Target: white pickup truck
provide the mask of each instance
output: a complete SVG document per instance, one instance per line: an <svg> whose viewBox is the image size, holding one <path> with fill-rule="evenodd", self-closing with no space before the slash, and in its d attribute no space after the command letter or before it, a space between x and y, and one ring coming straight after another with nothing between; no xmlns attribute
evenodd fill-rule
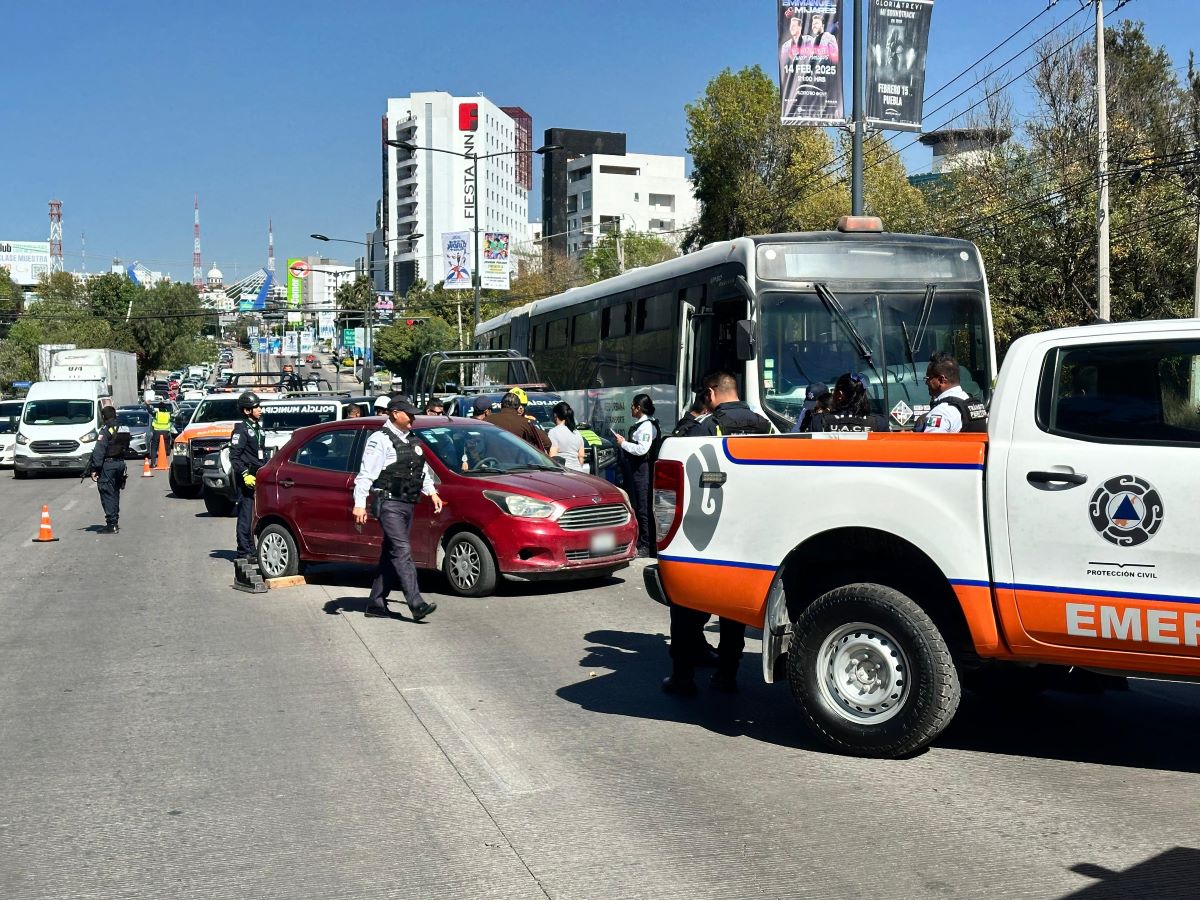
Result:
<svg viewBox="0 0 1200 900"><path fill-rule="evenodd" d="M805 719L825 743L842 752L883 758L908 754L934 741L956 713L963 679L979 678L1017 691L1048 685L1069 667L1115 674L1200 680L1200 550L1200 321L1180 320L1072 328L1023 337L1011 346L998 377L987 435L890 434L749 436L666 439L653 473L658 520L658 563L644 570L647 587L656 600L725 616L763 629L762 670L767 682L786 676Z"/></svg>

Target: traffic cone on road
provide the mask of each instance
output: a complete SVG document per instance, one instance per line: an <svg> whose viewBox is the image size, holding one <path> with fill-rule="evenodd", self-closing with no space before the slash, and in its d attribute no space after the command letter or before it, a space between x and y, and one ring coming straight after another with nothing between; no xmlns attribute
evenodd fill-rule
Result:
<svg viewBox="0 0 1200 900"><path fill-rule="evenodd" d="M59 541L53 535L51 520L48 505L43 505L41 512L41 518L39 532L39 536L33 540L40 543Z"/></svg>
<svg viewBox="0 0 1200 900"><path fill-rule="evenodd" d="M148 456L144 458L144 466L142 474L143 478L149 477L153 477L153 472L150 465L150 461Z"/></svg>
<svg viewBox="0 0 1200 900"><path fill-rule="evenodd" d="M155 468L158 470L168 470L168 462L165 442L160 441L158 444L158 454Z"/></svg>

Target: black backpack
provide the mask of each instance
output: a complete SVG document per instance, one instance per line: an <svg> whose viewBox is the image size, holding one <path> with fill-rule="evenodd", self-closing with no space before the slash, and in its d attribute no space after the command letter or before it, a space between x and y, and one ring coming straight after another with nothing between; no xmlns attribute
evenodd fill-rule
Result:
<svg viewBox="0 0 1200 900"><path fill-rule="evenodd" d="M735 422L728 412L719 407L711 414L722 436L732 436L750 434L770 434L771 424L767 419L748 409L743 410L748 414L746 420L741 422Z"/></svg>

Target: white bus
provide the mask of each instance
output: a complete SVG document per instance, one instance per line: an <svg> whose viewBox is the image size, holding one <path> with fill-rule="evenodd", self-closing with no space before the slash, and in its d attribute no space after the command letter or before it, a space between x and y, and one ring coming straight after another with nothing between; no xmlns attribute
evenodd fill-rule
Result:
<svg viewBox="0 0 1200 900"><path fill-rule="evenodd" d="M843 372L860 372L869 386L874 411L888 417L893 429L907 429L930 404L923 374L932 351L950 351L959 359L963 388L987 401L995 373L995 354L987 285L979 252L973 244L957 239L883 232L880 220L870 217L845 217L834 231L752 236L709 245L700 251L524 305L480 324L475 345L482 349L511 349L533 358L540 374L571 403L580 421L626 433L631 396L644 391L654 400L662 427L671 429L706 374L723 368L737 375L740 396L782 431L790 430L802 409L807 385L821 382L830 387Z"/></svg>

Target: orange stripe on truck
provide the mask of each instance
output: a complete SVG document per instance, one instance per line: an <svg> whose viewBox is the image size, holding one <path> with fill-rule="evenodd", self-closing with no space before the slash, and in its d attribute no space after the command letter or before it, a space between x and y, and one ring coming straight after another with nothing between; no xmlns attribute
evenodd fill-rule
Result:
<svg viewBox="0 0 1200 900"><path fill-rule="evenodd" d="M659 555L659 575L667 595L673 603L703 611L744 623L753 627L761 627L764 619L767 595L776 571L774 567L721 561L704 561Z"/></svg>
<svg viewBox="0 0 1200 900"><path fill-rule="evenodd" d="M943 468L983 468L987 434L923 434L898 432L894 433L868 433L865 438L843 439L823 439L798 435L763 437L729 437L724 444L727 458L735 464L798 465L876 465L886 467Z"/></svg>

